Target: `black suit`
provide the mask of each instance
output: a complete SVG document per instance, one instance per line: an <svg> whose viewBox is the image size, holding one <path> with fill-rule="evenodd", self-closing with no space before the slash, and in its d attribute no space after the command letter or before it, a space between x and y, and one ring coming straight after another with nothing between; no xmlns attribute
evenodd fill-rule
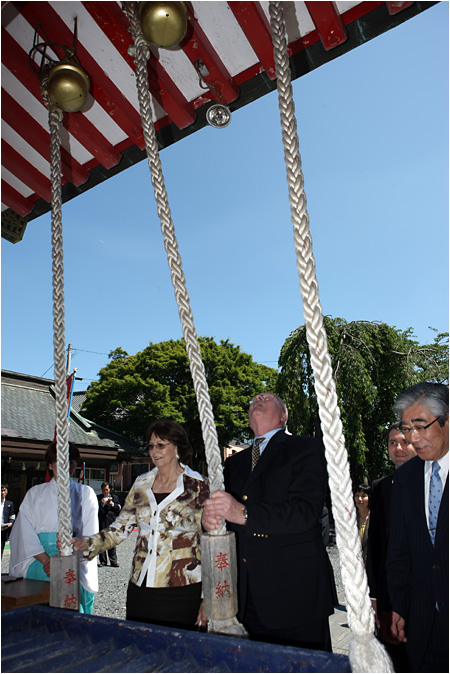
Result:
<svg viewBox="0 0 450 674"><path fill-rule="evenodd" d="M389 629L392 610L388 592L386 573L386 565L390 528L392 487L394 474L375 480L372 484L372 492L370 512L370 525L367 548L366 569L370 590L370 596L377 600L377 615L379 620L385 623L385 629ZM382 634L378 634L380 639L391 656L396 672L406 672L410 671L409 661L404 644L395 645L383 641Z"/></svg>
<svg viewBox="0 0 450 674"><path fill-rule="evenodd" d="M379 618L383 612L391 611L386 578L386 564L389 535L391 506L391 494L394 475L392 474L372 482L372 493L370 511L370 529L368 539L366 567L371 596L377 600L377 611Z"/></svg>
<svg viewBox="0 0 450 674"><path fill-rule="evenodd" d="M391 524L387 564L387 580L392 609L405 619L405 628L408 641L406 645L413 671L448 671L448 599L449 595L448 574L449 559L448 554L448 479L444 488L439 512L434 548L429 535L425 510L424 461L417 456L395 471L392 491ZM440 636L444 634L440 649L441 663L430 664L431 651L430 642L433 647Z"/></svg>
<svg viewBox="0 0 450 674"><path fill-rule="evenodd" d="M14 523L15 519L14 509L14 505L12 501L5 499L3 509L3 524ZM10 528L2 529L1 536L1 555L3 555L4 546L6 542L9 538L12 527L8 527Z"/></svg>
<svg viewBox="0 0 450 674"><path fill-rule="evenodd" d="M102 504L103 494L97 495L99 506L98 514L99 520L99 525L100 531L110 526L115 520L118 513L120 512L121 508L117 495L109 493L108 499L112 499L112 505L109 500L104 504ZM115 565L117 564L117 557L116 546L106 551L99 554L100 563L107 565L107 553L109 557L110 564Z"/></svg>
<svg viewBox="0 0 450 674"><path fill-rule="evenodd" d="M326 491L327 477L322 444L312 438L291 436L279 431L270 439L255 468L251 471L251 447L230 457L225 464L225 489L248 508L247 525L229 525L237 533L237 549L239 564L239 618L251 633L248 623L249 603L252 608L252 615L272 637L290 628L288 642L319 649L329 649L328 617L334 610L334 581L331 565L322 539L320 522ZM311 638L311 625L317 624L328 632L328 637Z"/></svg>

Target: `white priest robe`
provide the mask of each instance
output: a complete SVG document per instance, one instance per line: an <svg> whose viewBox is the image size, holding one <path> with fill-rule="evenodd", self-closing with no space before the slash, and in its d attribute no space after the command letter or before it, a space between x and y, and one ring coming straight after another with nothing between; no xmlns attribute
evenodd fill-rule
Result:
<svg viewBox="0 0 450 674"><path fill-rule="evenodd" d="M57 507L57 482L53 479L49 482L34 486L27 492L19 510L10 538L10 562L9 575L19 577L26 577L28 568L35 560L35 555L42 553L44 549L39 538L40 534L55 532L59 530ZM98 501L94 491L91 487L70 480L70 488L73 536L84 538L91 536L99 531L98 512ZM80 581L85 590L92 592L98 592L98 572L96 560L87 561L81 556L80 563Z"/></svg>

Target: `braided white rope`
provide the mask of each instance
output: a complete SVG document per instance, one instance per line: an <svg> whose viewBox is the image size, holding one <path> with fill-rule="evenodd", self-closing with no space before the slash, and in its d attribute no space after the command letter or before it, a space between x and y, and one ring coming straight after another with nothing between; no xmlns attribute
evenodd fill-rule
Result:
<svg viewBox="0 0 450 674"><path fill-rule="evenodd" d="M341 571L347 603L348 621L353 634L349 651L350 663L354 672L393 672L391 661L385 650L374 636L374 615L369 596L353 500L349 467L332 370L317 283L307 209L291 80L282 2L270 0L269 4L284 150L298 271L305 319L307 340L309 345L326 455L337 540L341 563Z"/></svg>
<svg viewBox="0 0 450 674"><path fill-rule="evenodd" d="M223 473L221 461L221 456L204 366L198 341L176 237L163 176L156 135L151 113L151 101L148 82L147 60L150 54L148 45L143 35L137 13L137 2L122 2L123 9L128 18L134 45L133 52L136 67L137 87L143 131L151 177L172 280L192 375L198 405L207 462L211 492L220 489L224 489ZM213 534L224 534L226 530L224 522Z"/></svg>
<svg viewBox="0 0 450 674"><path fill-rule="evenodd" d="M57 502L61 556L72 555L72 548L70 541L72 534L70 491L67 401L65 358L65 324L63 246L62 223L61 166L60 131L63 113L57 106L51 103L48 93L48 80L44 78L41 85L41 95L48 109L50 136L50 164L52 223L52 260L53 282L53 329L55 392L57 441Z"/></svg>

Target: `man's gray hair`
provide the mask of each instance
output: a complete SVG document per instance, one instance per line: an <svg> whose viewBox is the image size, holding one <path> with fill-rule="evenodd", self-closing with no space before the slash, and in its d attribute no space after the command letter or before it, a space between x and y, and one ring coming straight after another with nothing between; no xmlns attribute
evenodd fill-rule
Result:
<svg viewBox="0 0 450 674"><path fill-rule="evenodd" d="M276 394L272 392L265 392L265 394L272 395L273 395L280 405L283 411L286 415L287 418L288 416L288 412L287 407L283 400Z"/></svg>
<svg viewBox="0 0 450 674"><path fill-rule="evenodd" d="M449 409L449 392L448 387L443 384L427 382L423 382L407 388L399 394L394 405L394 410L400 420L404 411L411 406L419 403L429 408L429 409L435 417L439 418L440 425L443 426L448 417Z"/></svg>

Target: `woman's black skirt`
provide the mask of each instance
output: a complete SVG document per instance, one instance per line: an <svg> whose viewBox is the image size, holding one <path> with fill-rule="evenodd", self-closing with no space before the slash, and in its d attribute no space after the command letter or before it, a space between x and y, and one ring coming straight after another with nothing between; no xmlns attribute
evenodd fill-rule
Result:
<svg viewBox="0 0 450 674"><path fill-rule="evenodd" d="M126 619L134 621L186 629L194 629L201 601L201 583L197 583L179 587L159 588L145 587L145 578L141 587L129 581L127 593L126 612Z"/></svg>

